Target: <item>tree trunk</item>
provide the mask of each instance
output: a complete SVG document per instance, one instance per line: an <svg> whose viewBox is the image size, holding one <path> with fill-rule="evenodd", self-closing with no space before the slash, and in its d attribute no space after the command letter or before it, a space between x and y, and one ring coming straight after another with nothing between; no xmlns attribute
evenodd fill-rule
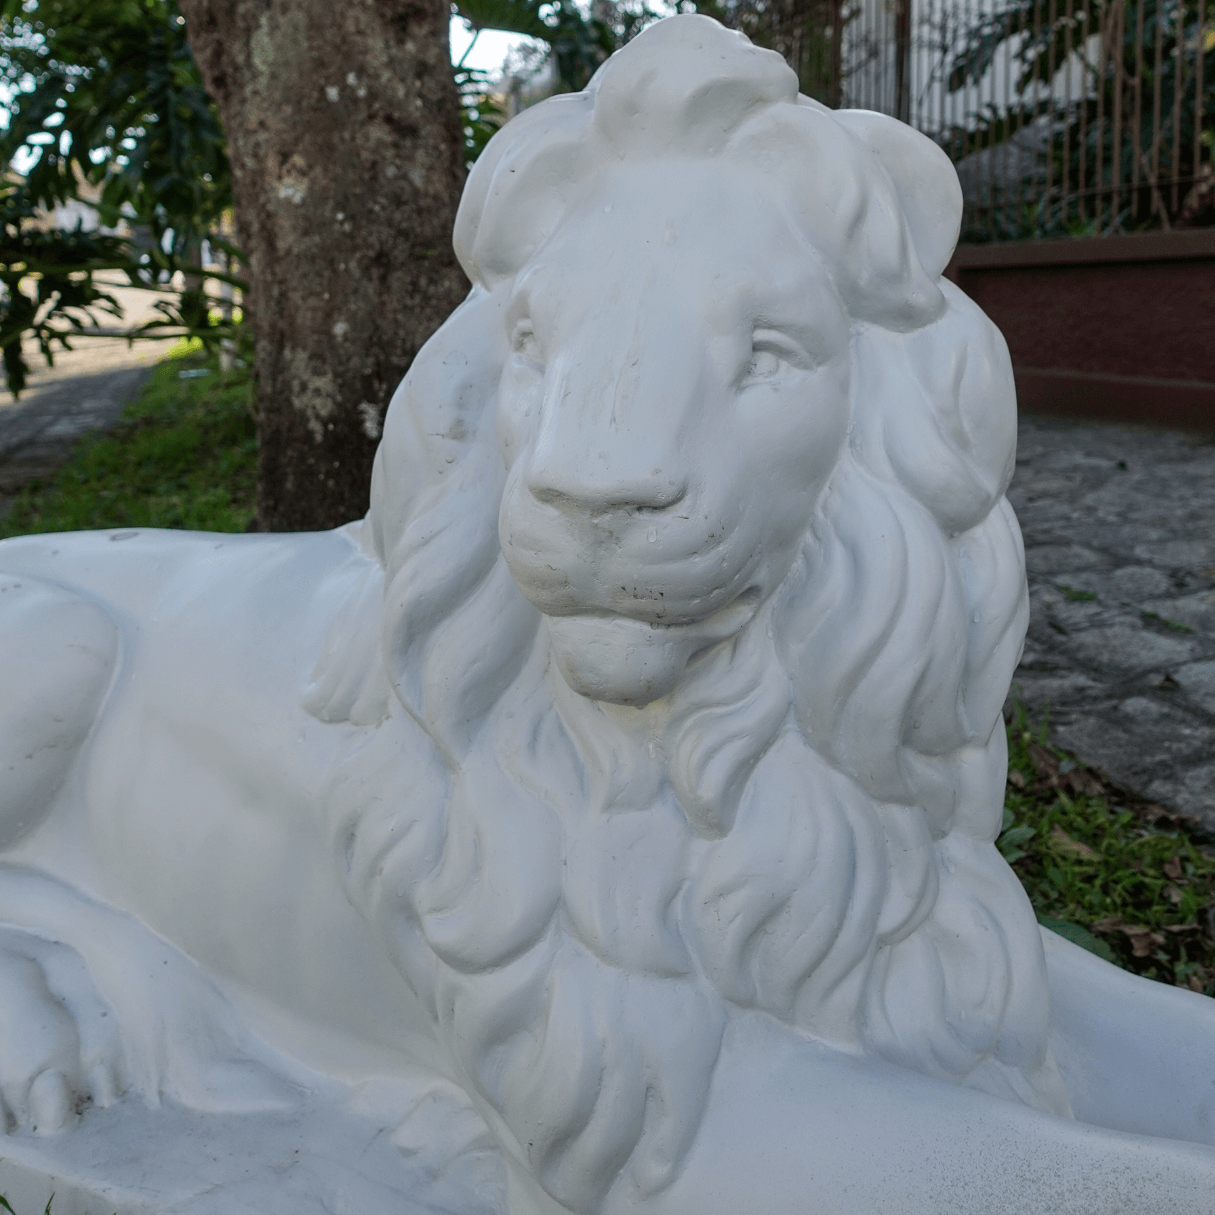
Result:
<svg viewBox="0 0 1215 1215"><path fill-rule="evenodd" d="M259 445L258 526L266 531L329 528L363 515L367 507L371 464L388 398L421 345L461 299L468 286L451 250L451 231L464 175L462 127L449 57L448 0L180 0L194 54L226 127L248 289L245 300L255 339Z"/></svg>

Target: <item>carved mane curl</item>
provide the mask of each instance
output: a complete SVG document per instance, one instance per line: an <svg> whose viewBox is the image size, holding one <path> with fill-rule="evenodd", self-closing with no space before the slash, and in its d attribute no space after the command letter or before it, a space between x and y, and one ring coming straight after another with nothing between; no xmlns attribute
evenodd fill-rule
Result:
<svg viewBox="0 0 1215 1215"><path fill-rule="evenodd" d="M359 726L330 794L337 850L353 900L380 929L409 981L428 1002L455 1069L503 1144L566 1207L589 1212L618 1176L649 1193L670 1181L695 1133L729 1007L757 1008L825 1041L1061 1113L1068 1105L1046 1043L1045 971L1035 918L1021 887L996 850L1007 756L1000 711L1025 631L1027 604L1020 534L1004 495L1015 453L1015 405L1008 353L995 326L941 274L956 239L961 194L945 156L923 137L880 115L828 111L799 96L784 62L703 18L679 17L656 25L607 63L584 94L554 98L524 113L493 140L468 180L455 245L475 288L417 358L388 411L362 537L374 560L321 658L307 701L318 718ZM824 260L855 322L850 434L789 577L746 630L694 659L662 711L663 737L654 755L635 755L609 709L580 699L549 669L545 626L512 581L497 539L504 470L495 435L495 392L506 349L500 291L555 231L565 211L614 158L721 157L774 184ZM578 805L554 801L553 788L581 788Z"/></svg>

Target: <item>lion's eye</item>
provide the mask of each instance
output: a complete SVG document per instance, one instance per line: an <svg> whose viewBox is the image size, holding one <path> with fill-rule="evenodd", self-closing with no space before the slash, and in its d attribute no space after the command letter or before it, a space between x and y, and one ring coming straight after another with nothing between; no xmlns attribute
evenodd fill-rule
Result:
<svg viewBox="0 0 1215 1215"><path fill-rule="evenodd" d="M779 329L758 328L753 331L751 353L741 380L742 386L776 380L790 374L798 369L804 370L814 365L812 361L799 343Z"/></svg>
<svg viewBox="0 0 1215 1215"><path fill-rule="evenodd" d="M746 374L748 380L766 379L771 378L779 372L782 360L774 351L765 349L754 349Z"/></svg>
<svg viewBox="0 0 1215 1215"><path fill-rule="evenodd" d="M512 336L512 348L513 352L530 362L538 364L542 362L542 353L530 320L520 320L515 326Z"/></svg>

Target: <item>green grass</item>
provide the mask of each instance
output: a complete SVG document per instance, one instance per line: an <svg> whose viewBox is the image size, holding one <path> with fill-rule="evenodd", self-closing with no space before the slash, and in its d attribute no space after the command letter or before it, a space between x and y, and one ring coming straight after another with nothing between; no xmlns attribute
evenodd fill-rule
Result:
<svg viewBox="0 0 1215 1215"><path fill-rule="evenodd" d="M0 1209L8 1212L12 1215L16 1215L6 1198L0 1194ZM43 1215L50 1215L54 1195L52 1195L48 1201L44 1210Z"/></svg>
<svg viewBox="0 0 1215 1215"><path fill-rule="evenodd" d="M1129 797L1061 751L1046 745L1046 725L1032 732L1020 710L1009 725L1010 763L1003 831L997 844L1024 884L1041 923L1125 968L1151 978L1215 996L1215 854L1195 821Z"/></svg>
<svg viewBox="0 0 1215 1215"><path fill-rule="evenodd" d="M137 401L127 408L119 425L103 436L85 436L67 463L45 482L28 485L17 494L11 510L0 519L0 536L97 528L154 527L243 532L255 513L256 433L250 410L247 377L242 371L220 377L216 360L194 350L159 363ZM208 375L182 379L179 373L209 371Z"/></svg>

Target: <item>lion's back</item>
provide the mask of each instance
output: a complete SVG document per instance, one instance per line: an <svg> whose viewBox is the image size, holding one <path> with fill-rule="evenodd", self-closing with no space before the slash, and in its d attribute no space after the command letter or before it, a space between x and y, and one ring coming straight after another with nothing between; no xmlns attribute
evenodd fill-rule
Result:
<svg viewBox="0 0 1215 1215"><path fill-rule="evenodd" d="M80 747L89 732L112 677L118 651L118 631L113 618L102 605L49 582L28 575L0 575L0 689L0 847L7 846L33 827L63 782Z"/></svg>
<svg viewBox="0 0 1215 1215"><path fill-rule="evenodd" d="M282 536L240 536L133 529L26 536L0 542L0 848L6 848L35 827L49 810L91 736L117 703L163 719L167 705L203 709L256 689L262 716L273 704L279 717L298 702L331 611L326 589L344 590L350 567L367 561L341 532Z"/></svg>

